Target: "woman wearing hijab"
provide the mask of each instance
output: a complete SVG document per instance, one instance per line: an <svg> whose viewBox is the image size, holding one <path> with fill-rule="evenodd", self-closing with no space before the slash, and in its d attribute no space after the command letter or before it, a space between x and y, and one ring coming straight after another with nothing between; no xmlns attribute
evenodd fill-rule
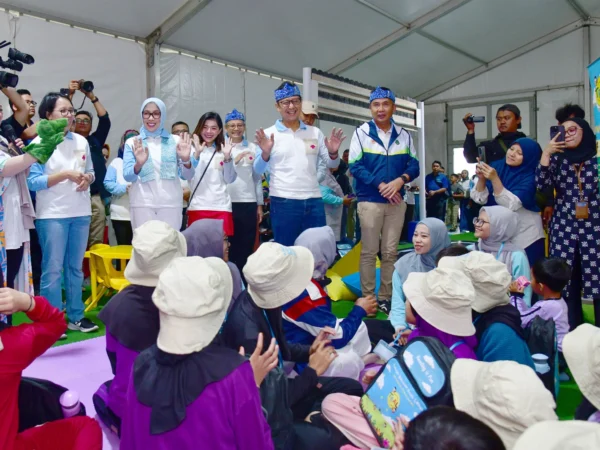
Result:
<svg viewBox="0 0 600 450"><path fill-rule="evenodd" d="M556 191L555 211L550 224L550 255L566 260L572 268L572 277L563 294L569 310L569 322L572 330L583 322L581 295L582 288L584 297L593 298L596 325L600 325L600 281L597 276L600 265L600 252L596 251L600 224L600 196L598 178L597 144L594 132L584 119L572 118L562 124L565 129L565 142L558 142L558 135L553 138L544 150L541 160L536 172L537 188L552 186Z"/></svg>
<svg viewBox="0 0 600 450"><path fill-rule="evenodd" d="M104 187L112 196L110 204L110 216L116 239L118 245L130 245L133 238L133 232L131 224L129 197L128 193L131 184L124 179L123 170L123 161L125 142L134 137L138 136L139 132L135 130L127 130L122 137L117 157L113 159L107 170L104 182Z"/></svg>
<svg viewBox="0 0 600 450"><path fill-rule="evenodd" d="M484 162L480 162L477 167L479 178L475 189L471 191L471 197L477 204L492 206L497 204L517 213L518 217L518 229L513 240L515 244L523 249L528 257L529 265L533 266L535 262L545 256L545 239L540 210L536 202L536 191L535 172L540 160L542 152L538 143L529 138L520 138L509 148L504 159L493 162L489 165ZM493 196L488 195L493 192Z"/></svg>
<svg viewBox="0 0 600 450"><path fill-rule="evenodd" d="M139 353L155 344L159 331L159 312L152 299L159 276L174 258L186 256L186 242L183 235L164 222L154 220L145 223L134 231L132 258L125 270L125 277L131 284L114 296L97 316L106 326L106 350L111 366L114 378L100 386L93 398L95 408L101 421L116 434L120 435L122 418L125 412L126 395L133 364Z"/></svg>
<svg viewBox="0 0 600 450"><path fill-rule="evenodd" d="M134 230L149 220L162 220L177 230L181 228L182 217L181 210L182 206L183 190L179 179L191 180L195 172L191 159L191 138L186 132L181 136L171 135L164 127L166 120L166 107L162 100L155 98L149 98L143 104L140 111L143 123L139 136L126 140L123 161L123 172L125 181L132 184L129 194L130 200L131 226Z"/></svg>
<svg viewBox="0 0 600 450"><path fill-rule="evenodd" d="M229 261L229 249L230 245L228 236L223 232L223 221L214 219L204 219L195 222L185 230L182 233L186 240L187 244L187 257L198 256L204 258L212 257L219 258L225 261L230 269L233 282L233 295L230 306L232 308L243 289L243 285L240 272L236 265Z"/></svg>
<svg viewBox="0 0 600 450"><path fill-rule="evenodd" d="M333 230L336 241L337 242L341 241L342 231L342 218L344 206L348 207L351 203L351 200L345 196L340 185L332 173L337 169L330 169L325 172L325 177L319 186L325 207L325 212L327 225Z"/></svg>
<svg viewBox="0 0 600 450"><path fill-rule="evenodd" d="M406 329L407 325L405 313L405 298L403 286L409 274L413 272L428 272L434 269L437 254L445 248L451 245L449 234L444 222L436 218L426 218L418 223L413 236L414 252L405 255L396 262L393 278L393 289L392 304L390 316L391 324L395 332Z"/></svg>
<svg viewBox="0 0 600 450"><path fill-rule="evenodd" d="M376 314L377 304L374 298L362 298L357 300L353 308L345 319L340 320L333 313L323 280L326 272L335 257L337 251L335 237L333 231L329 226L307 229L297 239L294 245L307 248L311 251L315 260L313 278L302 293L282 307L283 319L283 328L288 342L312 345L322 331L326 332L333 346L338 352L338 356L323 376L344 376L349 378L358 379L360 373L365 366L363 357L370 353L371 347L367 329L362 320L369 314ZM296 370L302 370L302 366Z"/></svg>
<svg viewBox="0 0 600 450"><path fill-rule="evenodd" d="M269 427L262 410L259 392L250 362L235 350L218 345L214 341L224 322L233 292L231 274L225 262L217 258L188 257L175 259L161 274L152 299L159 311L160 328L155 345L142 352L135 362L128 391L120 446L122 450L140 450L176 448L187 449L206 447L216 450L270 450L274 449Z"/></svg>
<svg viewBox="0 0 600 450"><path fill-rule="evenodd" d="M518 214L502 206L488 206L481 208L478 217L474 219L475 229L475 237L479 239L477 243L467 248L492 254L496 259L505 264L514 281L521 276L525 276L528 280L530 276L530 266L524 250L513 241L518 228L519 218ZM523 300L527 305L531 307L532 288L529 286L525 288Z"/></svg>

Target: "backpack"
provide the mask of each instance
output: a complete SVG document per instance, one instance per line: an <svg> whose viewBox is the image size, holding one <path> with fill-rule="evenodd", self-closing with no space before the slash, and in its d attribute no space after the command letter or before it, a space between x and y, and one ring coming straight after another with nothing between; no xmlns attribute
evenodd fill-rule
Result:
<svg viewBox="0 0 600 450"><path fill-rule="evenodd" d="M260 389L261 402L264 414L271 431L275 450L291 450L294 445L294 420L288 396L288 385L289 381L283 369L276 367L269 372L261 384Z"/></svg>
<svg viewBox="0 0 600 450"><path fill-rule="evenodd" d="M546 387L553 395L556 400L558 395L559 385L558 370L559 366L558 361L558 344L555 323L553 319L544 319L538 316L536 316L525 330L525 340L529 349L531 354L534 355L539 353L548 356L548 364L551 370L544 374L536 373Z"/></svg>
<svg viewBox="0 0 600 450"><path fill-rule="evenodd" d="M33 378L22 377L19 387L18 399L19 413L19 432L49 422L57 420L64 419L64 416L60 402L60 396L69 389L67 389L50 381ZM85 416L86 412L84 405L81 402L81 411L76 415Z"/></svg>
<svg viewBox="0 0 600 450"><path fill-rule="evenodd" d="M382 367L362 397L360 403L362 411L380 445L384 448L392 448L394 441L394 424L401 415L410 421L430 407L439 405L454 406L450 382L450 369L457 357L435 337L419 337L412 340Z"/></svg>

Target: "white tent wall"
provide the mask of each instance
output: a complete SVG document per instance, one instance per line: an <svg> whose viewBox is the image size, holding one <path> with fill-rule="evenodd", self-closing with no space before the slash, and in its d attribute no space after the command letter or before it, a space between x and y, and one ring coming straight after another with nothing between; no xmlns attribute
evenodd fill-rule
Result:
<svg viewBox="0 0 600 450"><path fill-rule="evenodd" d="M585 67L583 49L584 30L580 29L566 35L498 67L454 87L427 100L425 108L427 165L433 160L438 159L447 165L448 170L452 170L452 155L447 131L451 121L445 122L447 108L453 106L468 106L491 100L500 104L505 100L533 97L535 101L535 131L540 144L544 145L548 138L550 126L555 124L554 113L557 107L569 102L584 104ZM591 46L590 53L592 61L600 56L600 27L590 27ZM523 116L527 115L530 111L522 111Z"/></svg>
<svg viewBox="0 0 600 450"><path fill-rule="evenodd" d="M68 87L70 79L84 79L94 81L95 92L109 113L112 125L108 140L112 152L111 157L116 155L122 132L129 128L139 128L141 124L139 109L145 96L145 48L139 43L78 29L28 16L14 17L0 10L0 40L11 41L16 48L33 56L36 61L34 65L24 66L17 88L29 89L38 104L46 93ZM11 115L7 99L4 95L0 95L5 117ZM73 101L75 108L79 107L83 99L83 95L77 92ZM89 111L95 116L94 106L87 99L83 108ZM1 54L6 57L6 48Z"/></svg>

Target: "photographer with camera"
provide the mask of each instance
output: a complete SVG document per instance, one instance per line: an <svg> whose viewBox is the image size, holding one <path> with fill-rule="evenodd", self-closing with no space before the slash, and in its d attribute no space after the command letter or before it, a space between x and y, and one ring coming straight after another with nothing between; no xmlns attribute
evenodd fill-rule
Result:
<svg viewBox="0 0 600 450"><path fill-rule="evenodd" d="M93 82L81 80L72 80L69 85L69 96L71 100L77 91L81 92L93 103L98 119L96 131L92 134L92 116L88 111L82 110L77 111L75 118L75 132L88 140L95 176L95 180L90 186L91 203L92 213L88 243L88 247L104 242L104 233L106 222L105 202L112 196L105 188L103 184L106 173L106 163L102 151L110 130L111 124L108 113L93 91L94 87Z"/></svg>
<svg viewBox="0 0 600 450"><path fill-rule="evenodd" d="M11 87L6 87L0 84L0 89L5 96L9 99L9 104L14 114L1 122L0 127L0 134L7 140L14 143L16 139L21 138L25 141L36 137L35 130L35 126L29 127L31 121L30 116L30 108L33 108L35 116L35 107L36 103L32 100L31 96L27 90L16 90ZM28 99L33 105L27 101L24 97L28 97Z"/></svg>

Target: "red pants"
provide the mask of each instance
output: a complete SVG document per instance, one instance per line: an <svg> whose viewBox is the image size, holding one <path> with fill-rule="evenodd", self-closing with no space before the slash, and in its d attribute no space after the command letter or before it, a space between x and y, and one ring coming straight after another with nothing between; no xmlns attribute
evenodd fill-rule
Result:
<svg viewBox="0 0 600 450"><path fill-rule="evenodd" d="M189 226L196 221L204 219L210 219L223 220L224 233L228 236L234 236L234 229L233 216L231 212L223 211L216 211L200 210L192 211L188 210L187 213L188 217L188 221L187 226Z"/></svg>
<svg viewBox="0 0 600 450"><path fill-rule="evenodd" d="M29 429L17 435L14 448L16 450L102 450L102 432L100 426L93 418L85 416L80 416L51 422Z"/></svg>

